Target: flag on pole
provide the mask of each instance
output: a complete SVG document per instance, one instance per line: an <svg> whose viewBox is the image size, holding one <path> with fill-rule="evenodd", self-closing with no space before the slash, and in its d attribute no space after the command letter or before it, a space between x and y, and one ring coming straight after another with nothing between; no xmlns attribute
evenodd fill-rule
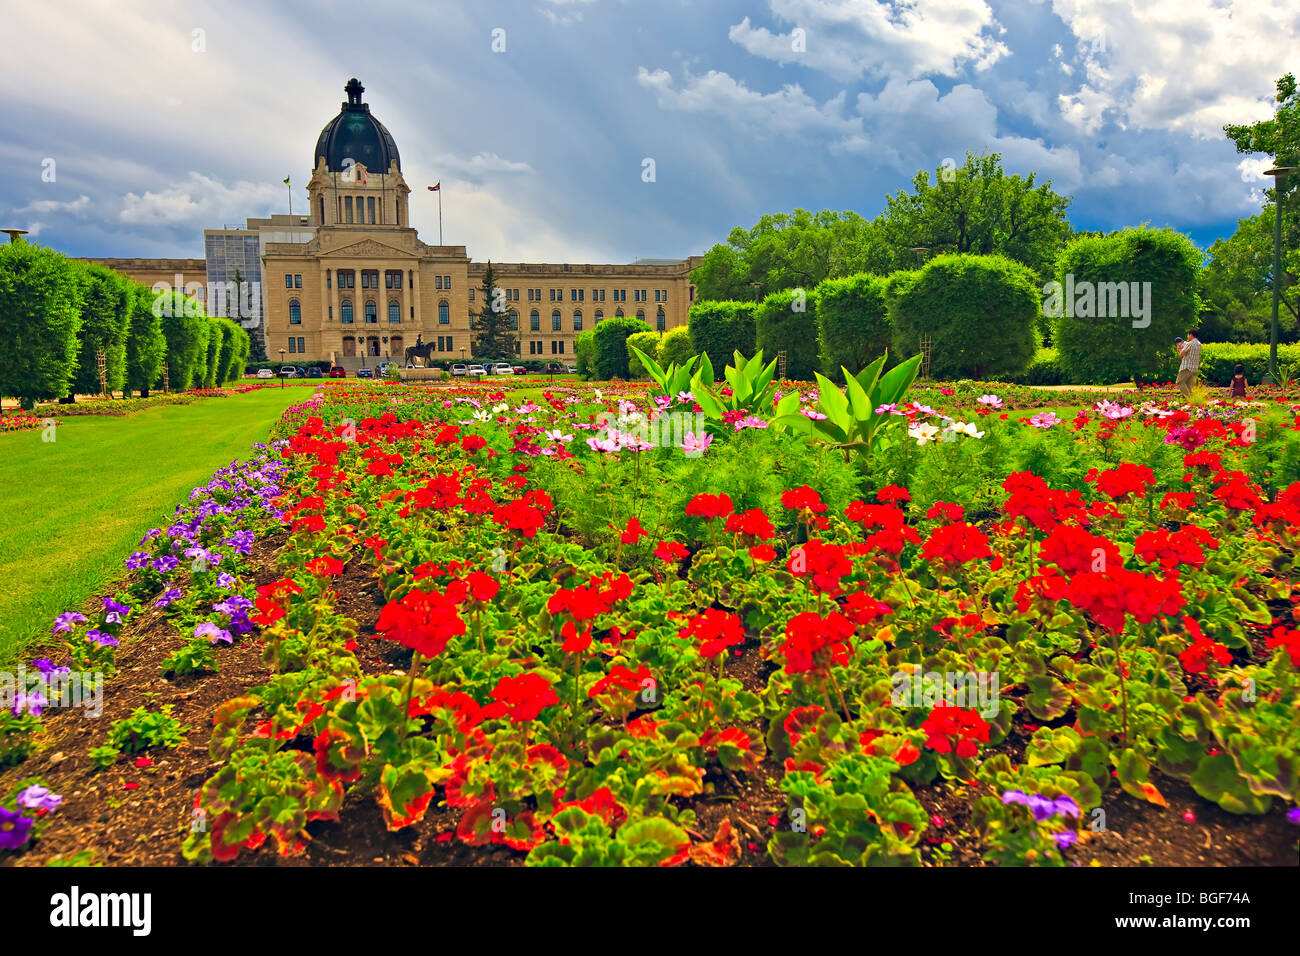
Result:
<svg viewBox="0 0 1300 956"><path fill-rule="evenodd" d="M439 183L428 187L429 191L436 191L434 192L440 191L440 180Z"/></svg>
<svg viewBox="0 0 1300 956"><path fill-rule="evenodd" d="M290 177L286 177L283 181L283 182L286 186L290 185L291 179Z"/></svg>

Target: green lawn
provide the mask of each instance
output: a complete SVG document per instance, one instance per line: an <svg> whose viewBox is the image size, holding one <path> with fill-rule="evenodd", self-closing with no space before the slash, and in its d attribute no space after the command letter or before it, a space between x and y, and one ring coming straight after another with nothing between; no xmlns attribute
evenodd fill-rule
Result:
<svg viewBox="0 0 1300 956"><path fill-rule="evenodd" d="M145 531L160 524L197 484L204 483L214 470L246 455L251 443L264 440L285 406L309 398L307 389L269 389L189 405L153 408L127 418L73 417L63 420L54 442L43 442L40 430L0 435L0 578L0 665L35 643L49 638L52 618L63 610L82 609L91 596L124 572L123 562Z"/></svg>

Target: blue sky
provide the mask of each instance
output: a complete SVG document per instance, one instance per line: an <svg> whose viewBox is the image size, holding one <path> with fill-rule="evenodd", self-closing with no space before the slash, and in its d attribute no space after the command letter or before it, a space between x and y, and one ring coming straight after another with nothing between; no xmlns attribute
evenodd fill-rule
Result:
<svg viewBox="0 0 1300 956"><path fill-rule="evenodd" d="M437 200L423 186L443 182L445 238L481 261L613 262L696 254L767 212L831 208L877 215L887 194L909 185L917 170L986 150L1001 152L1008 171L1038 174L1075 199L1069 217L1079 228L1112 228L1147 221L1180 229L1204 246L1259 209L1266 158L1240 157L1219 130L1223 124L1267 117L1275 78L1300 66L1300 5L1291 0L912 0L508 0L312 3L61 0L6 9L5 25L25 42L6 48L10 81L0 104L0 224L30 228L37 240L73 255L200 257L202 229L287 210L286 173L294 179L294 209L302 212L315 138L343 101L343 84L355 74L366 87L365 99L398 141L422 239L437 242ZM654 182L642 178L646 159L654 160Z"/></svg>

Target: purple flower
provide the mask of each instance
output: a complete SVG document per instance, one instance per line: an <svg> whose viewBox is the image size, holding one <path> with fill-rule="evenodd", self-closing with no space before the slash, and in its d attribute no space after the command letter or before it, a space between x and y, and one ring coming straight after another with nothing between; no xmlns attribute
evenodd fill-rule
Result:
<svg viewBox="0 0 1300 956"><path fill-rule="evenodd" d="M229 589L236 585L236 578L231 574L227 572L219 572L216 583L218 587L225 589Z"/></svg>
<svg viewBox="0 0 1300 956"><path fill-rule="evenodd" d="M29 693L22 691L16 693L11 711L14 716L21 716L24 711L28 711L34 716L40 716L43 707L48 705L48 699L41 693L35 690Z"/></svg>
<svg viewBox="0 0 1300 956"><path fill-rule="evenodd" d="M52 633L58 633L72 630L77 623L85 623L87 619L84 615L78 612L65 612L55 617L55 622L52 629Z"/></svg>
<svg viewBox="0 0 1300 956"><path fill-rule="evenodd" d="M1063 850L1077 842L1078 836L1074 831L1065 831L1060 833L1054 834L1054 838L1059 848Z"/></svg>
<svg viewBox="0 0 1300 956"><path fill-rule="evenodd" d="M179 589L172 588L166 591L155 601L155 607L160 608L165 608L181 597L183 592Z"/></svg>
<svg viewBox="0 0 1300 956"><path fill-rule="evenodd" d="M130 608L109 598L103 599L103 606L106 613L105 618L105 622L111 624L120 624L130 612Z"/></svg>
<svg viewBox="0 0 1300 956"><path fill-rule="evenodd" d="M144 567L148 564L152 557L148 552L138 551L133 553L127 558L125 563L127 568L134 570Z"/></svg>
<svg viewBox="0 0 1300 956"><path fill-rule="evenodd" d="M1287 816L1288 821L1293 824L1300 825L1300 806L1297 806L1288 811Z"/></svg>
<svg viewBox="0 0 1300 956"><path fill-rule="evenodd" d="M1078 818L1080 815L1080 809L1076 802L1070 797L1066 795L1061 795L1054 802L1055 814L1057 815Z"/></svg>
<svg viewBox="0 0 1300 956"><path fill-rule="evenodd" d="M232 616L253 607L253 602L247 598L240 595L230 595L222 601L213 605L213 609L227 616Z"/></svg>
<svg viewBox="0 0 1300 956"><path fill-rule="evenodd" d="M87 640L102 647L114 647L119 646L119 640L113 636L97 629L92 629L87 631L85 636Z"/></svg>
<svg viewBox="0 0 1300 956"><path fill-rule="evenodd" d="M17 850L27 842L35 821L17 811L11 811L0 805L0 849Z"/></svg>
<svg viewBox="0 0 1300 956"><path fill-rule="evenodd" d="M179 561L175 556L169 555L163 555L153 561L152 566L157 572L164 575L168 574L172 571L179 565Z"/></svg>
<svg viewBox="0 0 1300 956"><path fill-rule="evenodd" d="M52 811L59 807L63 801L63 797L54 793L48 788L37 785L31 785L19 793L16 798L18 805L27 809Z"/></svg>
<svg viewBox="0 0 1300 956"><path fill-rule="evenodd" d="M229 644L233 643L233 639L229 631L223 629L213 622L203 622L194 629L193 636L196 638L205 637L209 638L210 643L214 644L220 641Z"/></svg>

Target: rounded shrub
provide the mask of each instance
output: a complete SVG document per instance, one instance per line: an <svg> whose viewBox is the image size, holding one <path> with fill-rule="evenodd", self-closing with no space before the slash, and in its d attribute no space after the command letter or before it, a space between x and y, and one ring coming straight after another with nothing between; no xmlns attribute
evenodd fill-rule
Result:
<svg viewBox="0 0 1300 956"><path fill-rule="evenodd" d="M178 291L157 293L152 307L161 316L162 330L166 342L165 367L168 387L173 391L187 391L195 386L196 381L200 383L205 372L208 320L198 302Z"/></svg>
<svg viewBox="0 0 1300 956"><path fill-rule="evenodd" d="M729 301L698 301L689 309L688 324L694 354L707 354L712 365L719 372L732 361L733 352L739 351L745 357L751 357L755 351L755 326L754 315L757 304L753 302Z"/></svg>
<svg viewBox="0 0 1300 956"><path fill-rule="evenodd" d="M79 275L83 290L82 320L78 335L77 367L70 386L71 394L98 394L101 390L97 356L103 351L105 359L105 385L109 392L122 389L126 375L126 342L135 295L134 284L124 276L98 264L85 264L72 262Z"/></svg>
<svg viewBox="0 0 1300 956"><path fill-rule="evenodd" d="M889 317L886 296L888 277L868 273L824 280L815 288L817 337L822 373L835 380L842 379L841 366L856 374L888 350L892 344L893 327Z"/></svg>
<svg viewBox="0 0 1300 956"><path fill-rule="evenodd" d="M1195 288L1201 255L1189 238L1171 229L1130 228L1104 237L1081 237L1068 244L1058 257L1055 284L1046 287L1043 308L1051 317L1054 345L1075 379L1086 384L1108 384L1134 378L1172 380L1177 366L1173 340L1195 327L1199 304Z"/></svg>
<svg viewBox="0 0 1300 956"><path fill-rule="evenodd" d="M129 391L138 391L142 397L147 397L151 388L159 381L168 342L163 335L161 318L153 309L154 295L148 287L136 282L133 286L133 293L126 345L126 374L124 386Z"/></svg>
<svg viewBox="0 0 1300 956"><path fill-rule="evenodd" d="M601 380L617 378L627 380L630 376L626 341L630 336L646 331L645 323L629 317L606 318L595 326L593 366L594 377Z"/></svg>
<svg viewBox="0 0 1300 956"><path fill-rule="evenodd" d="M766 361L775 360L783 350L786 358L784 373L787 379L811 381L818 366L818 344L816 334L816 314L817 302L815 294L803 289L791 289L767 295L754 311L755 347L762 350Z"/></svg>
<svg viewBox="0 0 1300 956"><path fill-rule="evenodd" d="M1268 368L1269 344L1217 343L1207 343L1202 346L1200 365L1200 378L1205 384L1226 387L1235 373L1235 364L1243 364L1247 382L1252 386L1260 384ZM1278 362L1281 372L1300 365L1300 344L1285 344L1278 347Z"/></svg>
<svg viewBox="0 0 1300 956"><path fill-rule="evenodd" d="M661 367L667 368L669 364L683 365L696 354L691 343L690 331L688 326L679 326L664 333L660 341L656 360Z"/></svg>
<svg viewBox="0 0 1300 956"><path fill-rule="evenodd" d="M922 335L931 336L930 376L942 379L988 379L1015 375L1025 370L1039 345L1035 322L1040 303L1033 273L1028 267L1001 256L954 254L935 257L919 271L891 275L886 291L895 355L899 360L918 354Z"/></svg>
<svg viewBox="0 0 1300 956"><path fill-rule="evenodd" d="M590 379L594 376L595 354L595 328L589 328L577 335L575 339L574 348L577 374L584 379Z"/></svg>
<svg viewBox="0 0 1300 956"><path fill-rule="evenodd" d="M1050 386L1066 384L1073 384L1066 374L1066 370L1060 359L1058 351L1054 348L1040 348L1025 370L1012 379L1014 383L1036 386Z"/></svg>
<svg viewBox="0 0 1300 956"><path fill-rule="evenodd" d="M661 334L654 331L642 331L629 336L626 341L625 346L627 350L628 364L630 376L636 378L649 378L649 372L632 351L633 347L639 349L645 354L657 360L657 355Z"/></svg>

